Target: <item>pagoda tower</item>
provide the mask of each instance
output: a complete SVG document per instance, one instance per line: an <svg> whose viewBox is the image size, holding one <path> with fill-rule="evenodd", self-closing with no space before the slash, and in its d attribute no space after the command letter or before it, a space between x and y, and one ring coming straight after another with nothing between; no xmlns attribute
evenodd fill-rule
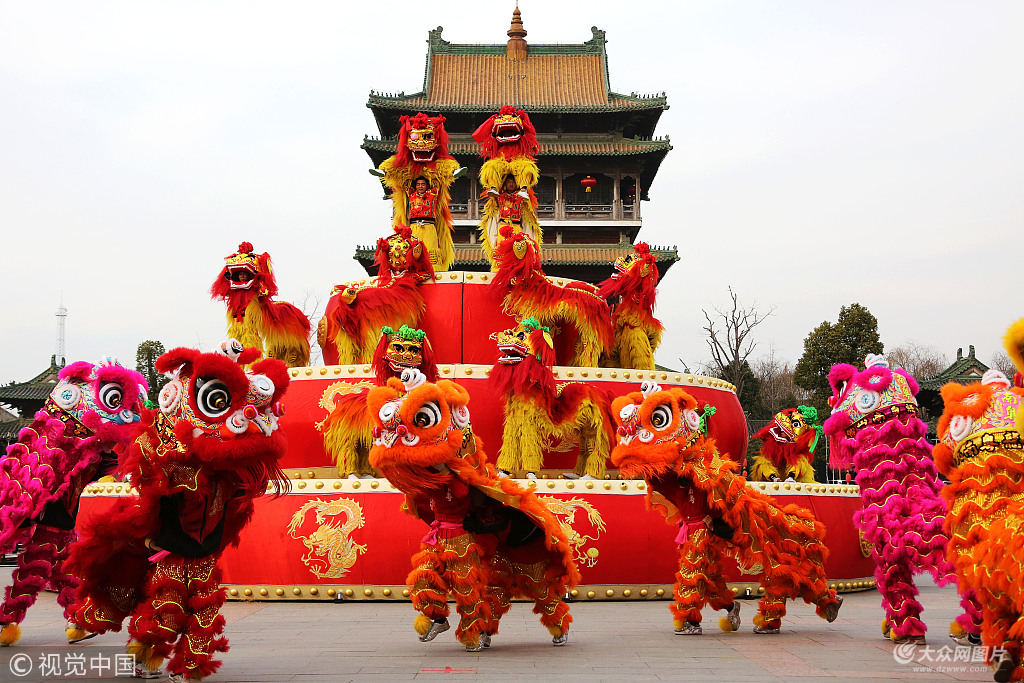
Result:
<svg viewBox="0 0 1024 683"><path fill-rule="evenodd" d="M380 135L365 137L362 146L376 166L396 152L401 115L442 114L450 137L449 152L470 171L452 184L451 212L454 220L455 270L485 271L490 269L479 244L478 228L483 204L477 179L482 160L471 133L504 104L525 110L536 128L540 149L537 159L541 177L536 187L538 216L544 234L543 263L546 274L597 283L611 275L615 258L630 252L642 226L640 202L647 199L662 159L671 148L668 138L653 137L657 121L668 105L665 95L621 95L610 90L605 32L593 27L591 39L581 44L528 44L519 8L515 9L505 44L454 44L442 39L442 27L429 31L424 81L421 92L389 94L371 91L368 102ZM675 248L652 247L661 277L678 258ZM373 246L359 246L354 257L373 275Z"/></svg>

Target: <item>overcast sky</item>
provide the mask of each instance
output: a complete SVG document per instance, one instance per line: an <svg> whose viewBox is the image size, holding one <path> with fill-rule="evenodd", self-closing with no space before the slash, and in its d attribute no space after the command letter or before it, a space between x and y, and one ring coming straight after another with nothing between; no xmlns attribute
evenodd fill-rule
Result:
<svg viewBox="0 0 1024 683"><path fill-rule="evenodd" d="M1024 131L1024 2L922 1L653 2L521 0L528 42L583 43L594 25L607 31L611 86L616 92L666 92L670 106L655 131L674 144L649 192L641 238L657 245L678 245L681 258L661 284L658 315L669 329L657 358L665 366L694 365L707 358L702 310L728 304L727 287L776 314L758 329L758 357L774 346L777 356L795 363L807 333L824 320L835 321L841 306L857 301L875 313L887 348L914 340L954 357L958 346L976 345L980 359L988 363L1009 323L1021 316ZM422 89L427 32L442 24L445 39L458 43L503 43L515 2L177 2L0 2L0 292L0 381L26 380L46 366L55 348L58 304L68 306L66 354L69 361L113 354L132 366L138 342L211 346L225 334L224 309L207 294L224 258L244 239L273 257L282 297L308 309L335 284L361 275L352 251L389 230L390 213L359 144L377 129L365 104L370 90L415 92Z"/></svg>

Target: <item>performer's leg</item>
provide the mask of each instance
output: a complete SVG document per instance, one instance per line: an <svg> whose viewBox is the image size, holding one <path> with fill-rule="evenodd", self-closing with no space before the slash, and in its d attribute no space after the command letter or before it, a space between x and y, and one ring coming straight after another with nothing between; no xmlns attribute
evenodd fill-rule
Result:
<svg viewBox="0 0 1024 683"><path fill-rule="evenodd" d="M129 643L129 652L135 656L137 662L150 671L158 670L165 659L170 655L174 643L186 625L185 605L189 578L185 572L186 558L171 554L157 561L146 583L145 597L137 606L128 626L128 633L132 639Z"/></svg>
<svg viewBox="0 0 1024 683"><path fill-rule="evenodd" d="M191 680L200 680L216 672L223 662L213 659L214 653L228 651L228 639L222 636L225 620L219 612L226 599L225 591L220 587L220 572L216 565L217 557L186 560L185 573L189 578L185 608L185 622L182 634L174 648L174 653L167 666L168 673L186 674Z"/></svg>
<svg viewBox="0 0 1024 683"><path fill-rule="evenodd" d="M982 606L978 600L976 592L972 589L965 589L962 594L960 604L964 611L950 624L950 635L959 645L980 645L981 630L983 618L982 613Z"/></svg>
<svg viewBox="0 0 1024 683"><path fill-rule="evenodd" d="M57 592L57 602L64 610L65 619L70 621L73 615L71 609L75 599L75 593L80 583L79 579L63 571L63 563L67 557L69 545L77 538L74 530L67 530L53 529L53 539L57 552L54 571L50 581L51 588Z"/></svg>
<svg viewBox="0 0 1024 683"><path fill-rule="evenodd" d="M36 523L32 528L23 552L18 556L16 568L12 574L12 584L6 589L4 600L0 608L0 624L4 625L0 632L0 645L8 646L20 639L20 630L18 626L24 618L28 608L36 602L39 594L59 572L59 567L65 557L69 539L73 532L56 529ZM66 609L73 595L64 593L58 597L59 604Z"/></svg>
<svg viewBox="0 0 1024 683"><path fill-rule="evenodd" d="M877 586L882 596L882 606L886 614L886 619L889 630L889 636L893 641L907 638L923 638L926 628L920 617L922 606L917 599L918 591L914 582L911 569L908 565L895 563L887 565L877 564L875 572ZM880 559L876 552L876 560Z"/></svg>
<svg viewBox="0 0 1024 683"><path fill-rule="evenodd" d="M410 587L410 598L413 606L419 613L414 622L414 628L423 640L431 640L440 632L447 629L447 618L449 614L449 607L447 602L448 586L443 575L444 566L440 556L440 546L423 546L421 551L412 558L414 568L405 581ZM432 628L432 624L444 622L445 628Z"/></svg>
<svg viewBox="0 0 1024 683"><path fill-rule="evenodd" d="M698 529L690 533L688 540L679 548L680 568L676 575L676 582L674 588L674 602L670 607L674 617L674 626L677 632L686 632L691 635L700 633L701 610L707 602L709 579L715 572L712 555L712 545L709 540L709 535L706 529Z"/></svg>
<svg viewBox="0 0 1024 683"><path fill-rule="evenodd" d="M468 648L476 648L480 642L480 634L486 632L492 620L491 600L486 596L490 573L482 561L483 549L475 543L472 535L467 534L451 539L445 539L441 558L445 567L444 577L450 589L460 617L460 623L456 630L456 638Z"/></svg>

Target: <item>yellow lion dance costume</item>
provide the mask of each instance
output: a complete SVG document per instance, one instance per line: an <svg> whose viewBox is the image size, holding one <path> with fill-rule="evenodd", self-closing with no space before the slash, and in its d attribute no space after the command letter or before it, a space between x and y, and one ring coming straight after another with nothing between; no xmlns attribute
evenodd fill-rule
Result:
<svg viewBox="0 0 1024 683"><path fill-rule="evenodd" d="M648 507L657 507L669 523L679 525L680 568L676 580L672 610L677 635L700 635L701 609L706 605L729 611L718 625L727 632L739 627L739 606L720 573L721 560L732 551L743 564L763 566L764 593L753 621L758 634L778 634L786 608L785 600L799 597L816 606L818 615L830 622L836 618L843 599L828 587L823 566L828 551L823 542L825 529L810 512L794 504L781 508L771 497L752 490L736 471L738 464L720 456L712 441L702 436L695 398L678 388L664 390L654 382L644 382L642 390L613 400L612 408L618 427L619 442L612 451L611 460L625 478L643 477L648 485Z"/></svg>
<svg viewBox="0 0 1024 683"><path fill-rule="evenodd" d="M485 255L492 264L492 269L498 269L492 254L501 239L501 228L508 225L516 232L525 232L539 245L543 244L543 234L536 213L537 201L533 189L539 179L539 172L535 157L539 150L536 131L526 112L507 105L478 127L472 136L481 147L481 156L487 159L482 165L479 175L482 190L481 197L487 199L480 227L481 241Z"/></svg>
<svg viewBox="0 0 1024 683"><path fill-rule="evenodd" d="M598 295L602 299L615 301L612 313L614 331L614 341L610 354L600 362L603 366L645 370L655 370L654 354L660 344L664 327L653 314L659 277L656 260L646 243L641 242L634 245L634 252L616 259L612 276L600 284Z"/></svg>
<svg viewBox="0 0 1024 683"><path fill-rule="evenodd" d="M468 407L469 395L464 388L446 379L430 384L419 370L406 369L400 379L369 391L368 405L375 424L371 463L406 496L405 510L431 526L419 552L412 557L413 569L407 580L413 605L420 613L413 624L423 643L448 630L449 596L453 599L461 619L455 635L468 651L477 652L489 647L502 615L508 611L511 599L522 598L534 601L534 611L551 634L553 645L564 645L572 618L561 596L580 581L569 543L556 517L533 492L508 479L500 479L481 449L481 441L473 434Z"/></svg>
<svg viewBox="0 0 1024 683"><path fill-rule="evenodd" d="M1024 588L1022 582L1021 559L1024 555L1024 393L1019 371L1012 382L997 370L989 370L980 382L962 386L951 382L940 389L946 407L938 423L939 442L933 450L936 467L950 481L940 492L947 503L946 530L949 536L948 559L955 564L958 588L966 614L951 625L951 635L962 644L976 644L978 631L997 681L1024 680L1021 658L1024 644ZM1024 370L1024 318L1011 327L1005 339L1006 348L1018 369Z"/></svg>

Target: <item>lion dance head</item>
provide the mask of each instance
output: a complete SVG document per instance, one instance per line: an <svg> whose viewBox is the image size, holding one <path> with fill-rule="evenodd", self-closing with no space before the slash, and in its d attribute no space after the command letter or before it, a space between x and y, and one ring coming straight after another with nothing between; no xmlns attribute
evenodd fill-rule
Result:
<svg viewBox="0 0 1024 683"><path fill-rule="evenodd" d="M494 274L491 286L500 292L510 286L522 287L545 277L542 267L540 252L536 243L528 234L514 230L511 225L503 225L499 233L501 238L492 255L493 261L497 266L497 270Z"/></svg>
<svg viewBox="0 0 1024 683"><path fill-rule="evenodd" d="M442 159L452 159L449 150L449 138L444 126L445 116L430 117L423 113L418 113L414 116L401 116L400 121L401 125L398 136L398 143L395 158L395 166L421 166Z"/></svg>
<svg viewBox="0 0 1024 683"><path fill-rule="evenodd" d="M645 310L651 310L654 305L659 275L656 259L651 252L648 244L640 242L635 244L633 252L619 257L614 261L614 273L600 285L599 296L604 299L619 297L630 300Z"/></svg>
<svg viewBox="0 0 1024 683"><path fill-rule="evenodd" d="M106 357L97 364L81 361L75 362L62 369L58 376L58 382L47 399L43 410L49 414L63 418L71 423L76 437L96 436L99 446L109 449L115 445L126 445L130 438L131 425L139 421L141 412L149 387L141 374L122 366L114 358Z"/></svg>
<svg viewBox="0 0 1024 683"><path fill-rule="evenodd" d="M508 159L523 157L532 158L539 152L536 130L525 111L516 109L510 105L506 105L489 118L474 131L473 137L481 148L481 155L486 158L502 157Z"/></svg>
<svg viewBox="0 0 1024 683"><path fill-rule="evenodd" d="M438 373L429 339L423 330L411 328L407 325L403 325L397 331L389 326L382 327L380 340L375 351L372 366L378 382L382 384L386 383L387 379L400 377L404 370L415 369L423 373L429 382L437 382Z"/></svg>
<svg viewBox="0 0 1024 683"><path fill-rule="evenodd" d="M675 469L684 458L694 452L690 447L702 438L701 421L695 398L681 389L675 388L665 389L653 382L643 382L641 391L618 397L612 401L612 413L617 425L618 444L614 446L610 456L613 466L618 467L622 476L629 478L661 476Z"/></svg>
<svg viewBox="0 0 1024 683"><path fill-rule="evenodd" d="M242 314L250 303L257 297L276 296L278 289L273 273L270 256L265 252L261 254L255 253L252 243L243 242L238 245L238 251L224 258L224 266L211 288L211 296L227 303L233 315Z"/></svg>

